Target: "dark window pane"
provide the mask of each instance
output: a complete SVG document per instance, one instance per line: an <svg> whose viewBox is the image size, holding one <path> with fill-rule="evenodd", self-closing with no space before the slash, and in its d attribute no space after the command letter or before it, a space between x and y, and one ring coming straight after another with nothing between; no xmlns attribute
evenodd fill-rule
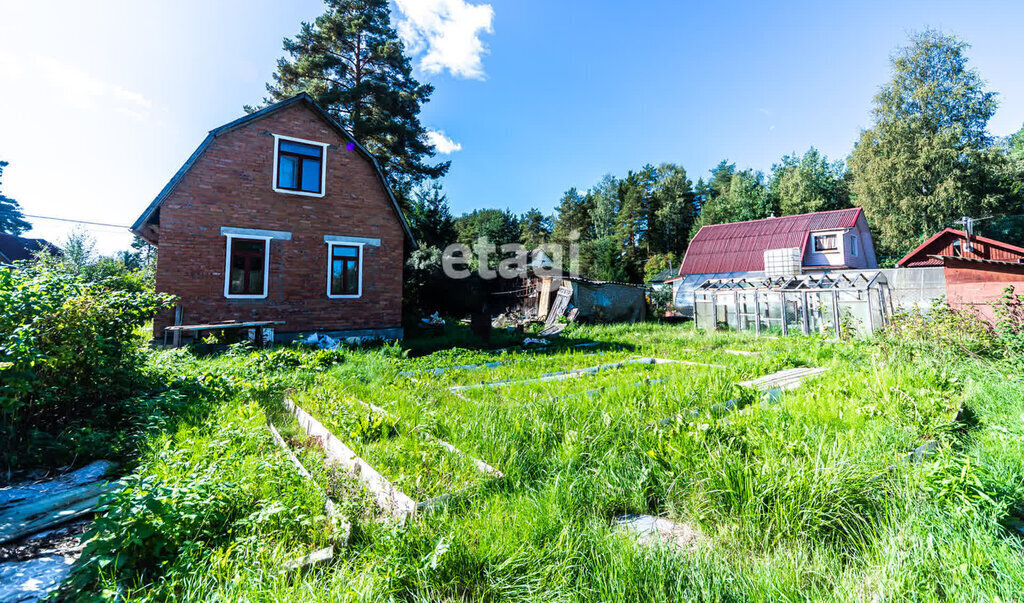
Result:
<svg viewBox="0 0 1024 603"><path fill-rule="evenodd" d="M294 153L317 158L321 157L322 147L293 142L292 141L280 140L280 151Z"/></svg>
<svg viewBox="0 0 1024 603"><path fill-rule="evenodd" d="M237 239L230 242L230 253L229 294L242 295L263 295L264 269L266 245L265 241Z"/></svg>
<svg viewBox="0 0 1024 603"><path fill-rule="evenodd" d="M360 251L358 247L337 245L331 247L331 281L330 291L331 295L359 295L359 267Z"/></svg>
<svg viewBox="0 0 1024 603"><path fill-rule="evenodd" d="M352 295L358 294L358 284L359 280L358 269L358 264L357 260L347 260L345 288L344 293Z"/></svg>
<svg viewBox="0 0 1024 603"><path fill-rule="evenodd" d="M283 188L294 189L298 188L298 158L289 156L279 156L278 179L278 187Z"/></svg>
<svg viewBox="0 0 1024 603"><path fill-rule="evenodd" d="M256 295L262 295L264 286L263 281L263 269L264 267L262 262L251 261L247 294Z"/></svg>
<svg viewBox="0 0 1024 603"><path fill-rule="evenodd" d="M302 190L310 192L320 192L320 187L321 165L319 159L302 159Z"/></svg>

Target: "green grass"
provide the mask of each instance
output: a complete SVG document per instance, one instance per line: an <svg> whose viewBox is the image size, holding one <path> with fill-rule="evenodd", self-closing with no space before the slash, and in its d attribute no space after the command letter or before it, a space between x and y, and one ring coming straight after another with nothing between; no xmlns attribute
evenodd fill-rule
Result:
<svg viewBox="0 0 1024 603"><path fill-rule="evenodd" d="M317 534L301 530L255 532L243 556L185 563L160 582L136 585L124 599L157 598L307 601L315 600L762 601L790 600L1011 601L1024 599L1024 545L1006 524L1024 499L1024 381L999 363L904 353L871 341L836 342L800 337L772 340L732 333L700 333L687 326L643 325L571 326L551 349L537 352L446 350L408 358L389 347L346 353L342 364L299 372L245 373L246 357L184 360L261 384L246 395L283 425L279 401L283 386L296 387L295 399L408 494L426 496L471 484L477 486L446 506L399 526L374 518L363 495L349 484L332 492L353 501L349 511L357 524L352 544L328 566L282 577L269 569L282 537L303 550L320 545ZM624 513L652 513L695 524L706 537L696 553L641 545L613 528L615 518ZM672 358L725 365L721 368L674 365L633 365L566 380L449 392L451 384L534 378L550 371L604 364L626 356ZM829 369L771 405L738 390L735 382L802 365ZM440 455L422 434L440 437L503 471L503 479L481 481L460 456ZM197 467L221 457L223 451L181 437L156 440ZM402 371L497 361L504 365L441 376L422 373L409 380ZM315 446L305 444L293 426L283 426L309 466L322 463ZM926 441L937 441L937 453L918 464L905 461L907 454ZM713 413L718 404L738 396L747 404L743 412ZM192 473L183 464L159 471L184 483ZM657 427L653 421L695 409L703 412ZM581 342L600 342L607 354L586 356L595 349L570 347ZM320 482L331 485L331 470L311 467ZM726 349L757 350L757 356L734 356ZM389 414L371 413L362 401L381 406ZM301 482L286 482L310 502Z"/></svg>

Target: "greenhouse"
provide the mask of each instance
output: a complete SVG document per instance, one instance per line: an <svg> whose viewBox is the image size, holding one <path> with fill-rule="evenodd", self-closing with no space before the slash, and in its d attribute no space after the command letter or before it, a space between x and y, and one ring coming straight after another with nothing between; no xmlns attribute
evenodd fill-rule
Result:
<svg viewBox="0 0 1024 603"><path fill-rule="evenodd" d="M764 278L710 279L697 288L694 295L694 319L698 328L710 330L727 329L774 335L811 334L839 337L846 335L867 335L885 325L890 314L890 300L887 278L879 271L809 274Z"/></svg>

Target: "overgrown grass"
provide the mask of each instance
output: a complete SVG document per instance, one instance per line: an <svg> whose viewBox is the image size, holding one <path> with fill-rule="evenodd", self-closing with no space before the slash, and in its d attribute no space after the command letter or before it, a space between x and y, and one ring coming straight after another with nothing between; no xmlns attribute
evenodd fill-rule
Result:
<svg viewBox="0 0 1024 603"><path fill-rule="evenodd" d="M242 556L222 558L219 565L188 557L161 581L121 590L127 600L151 598L278 600L499 600L592 601L764 600L1009 601L1024 598L1024 545L1010 525L1024 498L1024 383L1002 363L931 356L925 348L903 349L898 342L836 342L805 338L759 339L739 334L705 334L687 326L646 325L570 327L560 342L543 352L444 351L409 359L393 348L347 352L340 364L313 363L300 370L250 372L255 361L247 355L206 359L183 357L174 361L235 376L248 384L221 413L256 412L245 400L255 400L278 421L282 387L296 387L296 398L385 475L420 496L462 485L461 469L423 449L424 433L444 439L504 471L503 479L483 483L445 507L400 526L377 521L352 507L358 523L352 544L331 565L288 576L276 575L268 565L284 540L294 548L318 546L318 534L296 529L256 533ZM704 536L696 552L640 545L614 528L614 518L625 513L651 513L698 526ZM597 365L628 356L672 358L724 366L632 365L572 379L450 391L453 384L532 379L554 370ZM828 367L828 371L771 403L737 388L735 382L802 365ZM153 465L166 478L189 482L192 469L222 458L222 450L192 445L193 437L162 439L169 454L189 457L190 463ZM403 377L403 371L503 361L502 365L439 375L423 372ZM281 497L298 496L312 509L315 501L300 482L275 481ZM933 440L936 454L908 463L908 453ZM313 465L318 453L292 431L293 442ZM597 341L608 354L588 356L573 344ZM249 532L226 529L213 551ZM739 397L741 411L721 412L721 402ZM368 411L363 401L383 407L388 415ZM257 457L277 458L272 450L252 449ZM752 357L728 354L736 349L759 352ZM124 529L125 518L114 517L112 530ZM661 426L658 418L681 416Z"/></svg>

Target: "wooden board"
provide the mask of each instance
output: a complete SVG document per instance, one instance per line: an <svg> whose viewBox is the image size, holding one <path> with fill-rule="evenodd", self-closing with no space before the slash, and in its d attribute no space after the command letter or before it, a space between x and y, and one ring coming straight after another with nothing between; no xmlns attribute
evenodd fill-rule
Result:
<svg viewBox="0 0 1024 603"><path fill-rule="evenodd" d="M828 370L827 368L807 367L787 369L755 379L738 383L739 386L765 391L773 389L789 390L797 388L808 378L822 373Z"/></svg>
<svg viewBox="0 0 1024 603"><path fill-rule="evenodd" d="M308 479L323 496L325 501L325 511L334 530L339 532L341 542L346 545L351 535L351 523L341 515L332 499L315 481L312 476L297 457L274 426L268 422L268 427L275 441L285 452L299 474Z"/></svg>
<svg viewBox="0 0 1024 603"><path fill-rule="evenodd" d="M416 504L414 500L402 492L388 480L351 450L318 421L286 397L284 403L287 409L292 413L308 435L320 438L329 460L342 466L359 479L370 492L377 504L396 520L403 523L416 512Z"/></svg>

